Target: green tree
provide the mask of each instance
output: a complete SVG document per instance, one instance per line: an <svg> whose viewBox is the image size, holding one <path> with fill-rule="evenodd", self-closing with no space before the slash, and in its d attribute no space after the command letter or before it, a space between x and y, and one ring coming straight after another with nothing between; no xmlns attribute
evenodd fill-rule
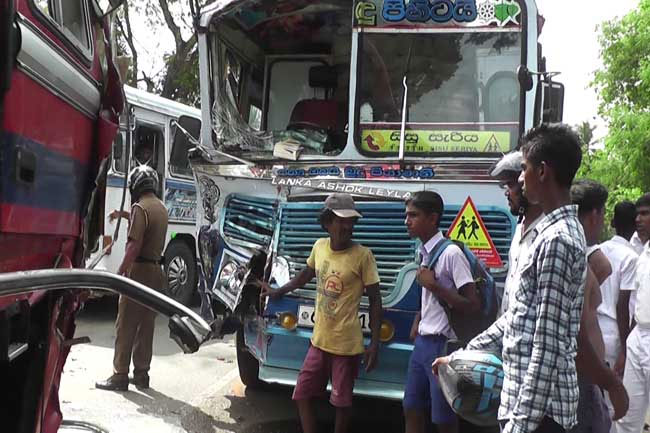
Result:
<svg viewBox="0 0 650 433"><path fill-rule="evenodd" d="M136 2L126 2L117 15L116 25L119 54L128 54L132 59L126 83L134 86L143 81L149 91L157 93L164 97L188 104L198 106L199 102L198 53L196 32L194 31L190 11L185 0L145 0ZM164 65L161 71L146 71L141 67L143 54L139 56L132 29L136 19L139 26L142 21L153 37L159 32L166 31L171 32L175 44L167 48L163 57ZM215 0L194 0L200 8L215 1Z"/></svg>
<svg viewBox="0 0 650 433"><path fill-rule="evenodd" d="M594 137L594 133L596 126L591 125L589 121L584 121L575 127L576 130L579 135L584 146L588 151L595 143Z"/></svg>
<svg viewBox="0 0 650 433"><path fill-rule="evenodd" d="M608 123L609 133L604 139L604 149L587 153L580 175L598 180L609 188L610 194L608 209L610 214L615 203L623 199L635 200L643 192L650 190L650 0L640 0L639 6L625 16L603 23L600 29L599 40L603 65L596 73L593 85L599 95L599 112Z"/></svg>

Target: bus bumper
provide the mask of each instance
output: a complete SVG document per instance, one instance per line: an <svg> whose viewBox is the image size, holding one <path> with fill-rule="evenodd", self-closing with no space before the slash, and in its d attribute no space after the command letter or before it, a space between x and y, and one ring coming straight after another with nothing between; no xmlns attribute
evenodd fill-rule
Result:
<svg viewBox="0 0 650 433"><path fill-rule="evenodd" d="M259 377L263 382L295 386L297 377L310 344L311 330L307 328L298 328L294 331L290 331L275 325L271 325L263 328L262 338L251 339L252 335L246 335L246 343L250 350L260 361ZM378 366L371 373L366 373L364 365L360 366L359 375L355 382L354 395L397 400L403 399L408 363L413 347L412 343L396 342L381 343L379 354ZM365 338L364 344L369 344L369 339Z"/></svg>

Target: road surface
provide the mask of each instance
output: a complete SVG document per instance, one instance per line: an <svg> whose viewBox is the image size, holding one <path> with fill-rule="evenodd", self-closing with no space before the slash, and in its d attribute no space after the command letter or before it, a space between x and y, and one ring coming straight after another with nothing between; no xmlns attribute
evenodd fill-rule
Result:
<svg viewBox="0 0 650 433"><path fill-rule="evenodd" d="M68 358L62 379L60 397L64 419L90 422L112 433L203 433L222 432L245 433L300 433L296 409L291 400L291 388L272 386L260 391L248 391L239 381L234 340L214 341L205 345L195 354L185 355L168 336L167 319L157 316L150 390L142 392L131 386L128 392L113 392L94 389L95 381L104 379L111 375L114 338L114 323L116 312L116 301L108 298L88 303L78 317L76 337L89 336L92 343L74 346ZM355 403L355 417L352 431L364 431L398 433L402 431L401 404L394 402L359 398ZM323 431L332 431L333 411L325 401L316 407Z"/></svg>

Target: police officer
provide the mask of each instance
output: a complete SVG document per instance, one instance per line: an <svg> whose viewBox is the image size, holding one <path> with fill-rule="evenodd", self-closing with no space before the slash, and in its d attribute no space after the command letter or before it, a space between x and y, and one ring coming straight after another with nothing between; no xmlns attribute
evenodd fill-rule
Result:
<svg viewBox="0 0 650 433"><path fill-rule="evenodd" d="M125 256L117 272L156 290L164 290L166 282L161 265L161 256L164 246L168 223L168 213L163 203L156 195L159 183L157 172L146 164L134 168L129 175L129 185L132 206L129 221L128 237ZM104 381L96 383L96 388L105 390L124 391L128 389L128 384L132 383L139 389L147 389L149 385L149 370L152 357L152 349L154 330L155 312L126 297L120 296L116 328L115 350L113 363L114 374ZM133 377L128 377L131 358L134 366Z"/></svg>

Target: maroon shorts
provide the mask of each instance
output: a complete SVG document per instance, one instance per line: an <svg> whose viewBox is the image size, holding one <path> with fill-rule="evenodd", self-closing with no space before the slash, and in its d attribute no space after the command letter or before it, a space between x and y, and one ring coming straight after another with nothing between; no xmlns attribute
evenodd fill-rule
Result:
<svg viewBox="0 0 650 433"><path fill-rule="evenodd" d="M293 400L302 400L323 395L326 390L328 382L331 378L332 388L330 402L334 407L348 407L352 405L354 383L358 373L360 355L345 356L332 354L310 345L297 380L293 395Z"/></svg>

